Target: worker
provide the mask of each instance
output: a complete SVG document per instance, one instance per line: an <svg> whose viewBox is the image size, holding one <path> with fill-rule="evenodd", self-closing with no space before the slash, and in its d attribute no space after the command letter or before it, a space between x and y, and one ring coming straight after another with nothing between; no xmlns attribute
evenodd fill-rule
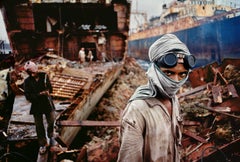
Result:
<svg viewBox="0 0 240 162"><path fill-rule="evenodd" d="M93 59L93 54L91 50L90 49L87 56L89 63L90 64L91 64Z"/></svg>
<svg viewBox="0 0 240 162"><path fill-rule="evenodd" d="M54 141L53 132L54 134L54 125L55 115L53 102L50 100L49 96L52 91L52 87L49 78L47 74L43 72L39 72L38 69L37 65L33 62L31 61L27 61L24 67L29 76L24 81L24 93L27 100L31 102L31 105L30 114L32 114L34 118L36 129L36 131L39 143L40 148L39 149L39 153L42 154L46 153L48 146L52 145ZM50 142L47 141L43 119L43 115L45 115L47 122L47 135L50 140Z"/></svg>
<svg viewBox="0 0 240 162"><path fill-rule="evenodd" d="M150 46L148 54L151 62L147 71L148 83L139 87L131 97L121 117L120 142L120 150L118 156L118 162L127 162L131 161L142 162L180 162L181 133L180 126L181 126L182 118L180 115L179 102L176 94L181 86L187 81L190 70L195 66L195 58L189 51L186 45L179 40L174 34L166 34L157 40Z"/></svg>
<svg viewBox="0 0 240 162"><path fill-rule="evenodd" d="M79 52L79 55L78 56L81 64L85 63L86 62L85 58L86 60L85 56L86 58L85 52L85 48L82 47Z"/></svg>

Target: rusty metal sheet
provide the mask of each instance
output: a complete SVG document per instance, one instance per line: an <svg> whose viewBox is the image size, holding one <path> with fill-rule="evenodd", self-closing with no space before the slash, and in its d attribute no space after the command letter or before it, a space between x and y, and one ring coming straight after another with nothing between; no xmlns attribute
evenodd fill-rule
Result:
<svg viewBox="0 0 240 162"><path fill-rule="evenodd" d="M233 84L229 84L228 86L227 84L227 88L228 90L229 96L234 97L232 98L238 97L237 91L236 90Z"/></svg>
<svg viewBox="0 0 240 162"><path fill-rule="evenodd" d="M212 86L212 90L213 100L215 103L222 103L223 102L222 95L222 88L219 86Z"/></svg>

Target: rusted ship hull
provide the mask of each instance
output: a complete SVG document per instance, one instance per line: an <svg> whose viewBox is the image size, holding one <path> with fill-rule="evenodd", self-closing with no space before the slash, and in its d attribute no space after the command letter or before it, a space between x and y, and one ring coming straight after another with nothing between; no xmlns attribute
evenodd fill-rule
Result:
<svg viewBox="0 0 240 162"><path fill-rule="evenodd" d="M225 58L240 58L240 49L238 45L240 32L239 33L240 21L240 16L237 16L240 10L236 10L219 16L215 16L201 20L196 20L191 17L188 17L177 20L168 24L164 24L158 27L155 27L141 31L137 33L134 33L129 36L128 49L128 54L136 58L148 60L148 49L152 43L162 36L163 34L170 33L176 34L189 48L191 52L195 55L197 59L197 63L196 67L198 67L209 64L216 61L220 62Z"/></svg>

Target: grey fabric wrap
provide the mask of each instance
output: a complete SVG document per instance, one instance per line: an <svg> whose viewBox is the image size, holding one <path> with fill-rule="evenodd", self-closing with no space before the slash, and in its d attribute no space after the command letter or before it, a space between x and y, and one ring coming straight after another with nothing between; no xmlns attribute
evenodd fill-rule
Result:
<svg viewBox="0 0 240 162"><path fill-rule="evenodd" d="M170 52L171 51L175 50L179 50L183 51L186 55L190 55L190 53L186 45L175 36L176 35L170 34L165 34L167 35L163 35L160 39L157 40L150 46L148 54L149 56L149 60L152 62L158 59L162 56Z"/></svg>
<svg viewBox="0 0 240 162"><path fill-rule="evenodd" d="M145 85L138 87L135 92L131 97L129 101L129 102L136 99L141 99L153 97L156 97L157 93L159 93L164 97L170 98L174 98L175 94L178 90L185 82L187 80L188 76L184 79L178 82L172 80L162 73L160 69L155 66L154 67L154 63L151 63L146 74L147 74L148 79L148 83ZM149 58L151 62L153 62L158 59L162 56L174 50L179 50L184 53L188 55L190 55L190 53L188 49L185 44L178 39L175 35L171 34L166 34L159 39L153 43L149 49Z"/></svg>

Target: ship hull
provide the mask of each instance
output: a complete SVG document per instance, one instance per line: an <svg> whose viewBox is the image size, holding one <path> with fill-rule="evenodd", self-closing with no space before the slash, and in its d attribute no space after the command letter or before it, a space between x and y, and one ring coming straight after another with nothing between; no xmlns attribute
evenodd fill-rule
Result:
<svg viewBox="0 0 240 162"><path fill-rule="evenodd" d="M239 32L240 24L240 16L235 17L227 19L219 20L202 24L198 23L198 25L194 27L182 30L176 31L170 31L166 33L173 33L177 35L181 41L183 41L188 47L191 53L195 55L197 59L197 63L196 67L202 66L216 61L219 62L225 58L240 58L240 49L239 45L240 37L239 39L240 31ZM128 54L136 58L148 60L148 49L152 43L162 36L164 33L160 33L156 35L148 37L148 35L139 39L131 39L131 35L128 44ZM164 28L168 28L165 24ZM161 27L160 25L159 30L162 30ZM140 33L146 32L145 30Z"/></svg>

